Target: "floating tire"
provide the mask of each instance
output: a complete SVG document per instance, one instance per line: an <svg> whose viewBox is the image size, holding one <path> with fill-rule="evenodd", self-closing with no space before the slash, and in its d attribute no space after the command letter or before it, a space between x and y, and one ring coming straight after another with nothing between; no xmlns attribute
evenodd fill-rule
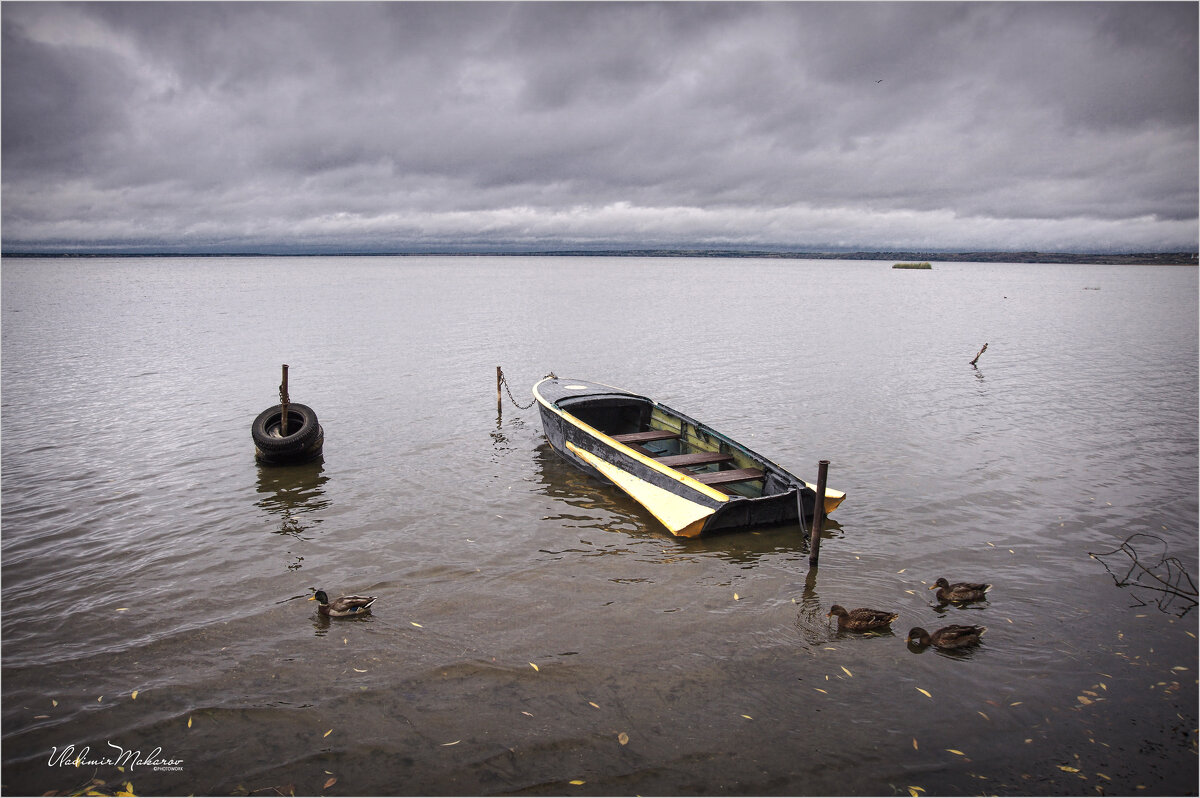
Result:
<svg viewBox="0 0 1200 798"><path fill-rule="evenodd" d="M282 434L282 405L276 405L260 413L252 424L252 436L255 446L256 456L260 462L275 464L289 464L306 462L321 454L323 443L323 431L313 410L306 405L290 403L288 407L288 435Z"/></svg>

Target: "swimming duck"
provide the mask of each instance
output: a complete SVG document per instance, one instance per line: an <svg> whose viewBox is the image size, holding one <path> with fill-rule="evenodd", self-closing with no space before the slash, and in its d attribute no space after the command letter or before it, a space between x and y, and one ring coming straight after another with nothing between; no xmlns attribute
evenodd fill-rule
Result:
<svg viewBox="0 0 1200 798"><path fill-rule="evenodd" d="M935 584L927 589L933 590L937 589L937 599L942 602L961 602L981 600L986 598L986 593L992 586L992 584L961 582L951 584L944 578L938 578Z"/></svg>
<svg viewBox="0 0 1200 798"><path fill-rule="evenodd" d="M834 604L826 617L838 616L838 628L855 631L866 631L886 628L890 623L898 617L897 613L888 612L865 608L859 608L849 611L839 605Z"/></svg>
<svg viewBox="0 0 1200 798"><path fill-rule="evenodd" d="M308 600L316 600L319 604L318 610L320 614L329 617L344 617L360 615L370 611L371 605L375 602L377 597L352 595L340 597L330 602L328 595L322 590L317 590Z"/></svg>
<svg viewBox="0 0 1200 798"><path fill-rule="evenodd" d="M915 627L909 631L907 642L916 642L922 646L932 645L936 648L950 650L968 647L979 643L981 635L986 631L986 627L970 625L950 625L937 630L931 634L921 627Z"/></svg>

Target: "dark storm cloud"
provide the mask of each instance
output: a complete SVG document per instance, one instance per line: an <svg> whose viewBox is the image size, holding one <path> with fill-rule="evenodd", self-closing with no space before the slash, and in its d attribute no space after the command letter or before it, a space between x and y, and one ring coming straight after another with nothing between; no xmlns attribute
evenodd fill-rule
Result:
<svg viewBox="0 0 1200 798"><path fill-rule="evenodd" d="M162 243L243 248L272 245L374 247L471 243L654 245L670 244L1058 249L1195 249L1197 234L1197 6L1190 3L830 3L384 3L380 4L298 3L5 3L3 18L3 230L5 245Z"/></svg>

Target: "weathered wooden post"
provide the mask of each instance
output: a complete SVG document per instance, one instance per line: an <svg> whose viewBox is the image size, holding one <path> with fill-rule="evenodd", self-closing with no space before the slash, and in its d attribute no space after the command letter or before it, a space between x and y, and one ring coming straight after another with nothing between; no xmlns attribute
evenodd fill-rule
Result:
<svg viewBox="0 0 1200 798"><path fill-rule="evenodd" d="M503 379L502 368L498 365L496 368L496 391L497 411L499 417L502 412L502 395L501 391Z"/></svg>
<svg viewBox="0 0 1200 798"><path fill-rule="evenodd" d="M814 516L810 544L810 568L818 565L819 558L820 538L823 528L825 514L824 507L829 460L821 460L819 463L817 489L814 511Z"/></svg>
<svg viewBox="0 0 1200 798"><path fill-rule="evenodd" d="M281 405L281 436L285 438L288 434L288 407L289 403L288 386L288 364L282 364L282 381L279 389Z"/></svg>

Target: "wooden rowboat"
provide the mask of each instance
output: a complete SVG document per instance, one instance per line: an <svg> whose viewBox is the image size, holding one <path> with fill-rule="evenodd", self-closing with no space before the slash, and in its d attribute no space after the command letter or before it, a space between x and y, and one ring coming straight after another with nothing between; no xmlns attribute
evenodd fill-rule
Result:
<svg viewBox="0 0 1200 798"><path fill-rule="evenodd" d="M686 415L643 396L598 383L549 377L533 385L533 395L538 404L545 434L553 449L581 470L619 488L643 506L676 536L692 537L711 532L812 522L816 500L816 488L741 444ZM828 515L844 500L845 493L827 488L824 510Z"/></svg>

